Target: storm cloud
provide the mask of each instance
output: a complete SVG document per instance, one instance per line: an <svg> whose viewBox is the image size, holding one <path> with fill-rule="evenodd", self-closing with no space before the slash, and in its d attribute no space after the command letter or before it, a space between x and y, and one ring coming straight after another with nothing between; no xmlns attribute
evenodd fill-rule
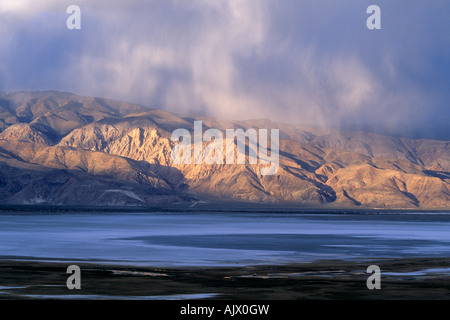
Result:
<svg viewBox="0 0 450 320"><path fill-rule="evenodd" d="M61 1L2 0L0 4L0 91L52 89L124 100L183 114L201 114L233 119L263 118L324 126L338 126L394 132L422 137L450 138L448 126L450 93L450 28L448 23L449 1L421 1L301 0L191 0L135 0L127 1L97 0ZM82 30L67 30L66 25L66 7L75 3L81 7ZM375 4L381 8L381 30L370 30L366 28L367 6Z"/></svg>

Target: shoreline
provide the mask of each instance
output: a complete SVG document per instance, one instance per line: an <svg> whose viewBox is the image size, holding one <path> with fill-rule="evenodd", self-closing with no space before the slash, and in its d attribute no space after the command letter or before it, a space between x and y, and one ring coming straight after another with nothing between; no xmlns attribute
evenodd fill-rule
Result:
<svg viewBox="0 0 450 320"><path fill-rule="evenodd" d="M247 213L298 214L394 214L450 214L450 208L373 208L371 207L363 208L327 206L320 207L298 206L290 204L274 204L272 203L262 204L234 202L213 201L209 202L199 203L194 206L190 203L185 203L165 205L147 206L100 206L58 205L45 204L37 205L9 204L0 204L0 214L17 213L25 214L30 213L48 214L61 213L150 213L156 212L167 213L193 213L197 212L232 213Z"/></svg>
<svg viewBox="0 0 450 320"><path fill-rule="evenodd" d="M389 300L421 300L425 299L442 300L450 300L450 257L438 258L368 258L353 260L318 260L313 262L278 265L255 265L240 267L222 266L210 267L197 266L187 267L149 267L118 264L107 264L92 262L64 262L0 259L0 299L15 300L19 299L126 300L195 300L199 299L226 300L368 300L378 299ZM81 290L69 290L65 285L70 274L65 273L70 264L77 264L81 270ZM381 270L381 290L369 290L366 285L369 275L366 270L369 265L378 265Z"/></svg>

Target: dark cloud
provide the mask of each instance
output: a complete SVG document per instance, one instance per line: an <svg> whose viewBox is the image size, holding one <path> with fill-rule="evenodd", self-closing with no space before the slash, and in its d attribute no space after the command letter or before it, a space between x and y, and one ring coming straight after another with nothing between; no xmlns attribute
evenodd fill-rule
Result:
<svg viewBox="0 0 450 320"><path fill-rule="evenodd" d="M51 0L40 1L38 5L29 0L5 0L0 6L0 52L2 64L0 68L0 90L28 90L55 89L90 95L112 97L181 113L205 114L238 119L266 117L278 120L396 132L420 136L450 138L448 103L450 96L450 31L447 14L450 8L448 1L398 1L376 0L382 11L382 30L369 31L366 27L366 9L372 2L356 0L277 1L261 0L128 1L78 0L82 13L82 30L70 31L65 28L66 8L71 2Z"/></svg>

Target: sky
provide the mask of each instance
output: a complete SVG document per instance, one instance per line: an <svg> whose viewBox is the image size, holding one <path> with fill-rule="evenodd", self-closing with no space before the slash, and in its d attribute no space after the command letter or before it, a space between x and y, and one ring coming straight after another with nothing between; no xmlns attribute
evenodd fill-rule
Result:
<svg viewBox="0 0 450 320"><path fill-rule="evenodd" d="M446 0L150 0L0 0L0 92L17 91L59 90L82 95L112 98L186 115L205 115L237 120L261 118L309 125L350 128L429 138L450 139L450 71L450 2ZM66 11L71 4L81 8L81 30L69 30L65 23L70 15ZM369 30L365 23L371 15L365 12L371 4L381 8L381 30Z"/></svg>

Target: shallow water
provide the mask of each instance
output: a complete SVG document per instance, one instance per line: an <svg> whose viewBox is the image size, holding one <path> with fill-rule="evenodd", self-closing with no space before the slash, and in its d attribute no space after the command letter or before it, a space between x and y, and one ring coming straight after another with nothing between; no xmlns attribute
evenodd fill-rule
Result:
<svg viewBox="0 0 450 320"><path fill-rule="evenodd" d="M211 293L206 293L202 294L180 294L174 295L152 296L121 296L99 295L42 295L37 294L33 295L21 295L21 297L24 297L36 299L47 299L70 300L190 300L212 298L218 295L217 294Z"/></svg>
<svg viewBox="0 0 450 320"><path fill-rule="evenodd" d="M0 214L0 256L5 258L24 259L85 261L160 266L186 266L271 264L312 261L320 259L389 258L418 257L450 257L450 214L311 214L223 213L157 213L118 213Z"/></svg>

